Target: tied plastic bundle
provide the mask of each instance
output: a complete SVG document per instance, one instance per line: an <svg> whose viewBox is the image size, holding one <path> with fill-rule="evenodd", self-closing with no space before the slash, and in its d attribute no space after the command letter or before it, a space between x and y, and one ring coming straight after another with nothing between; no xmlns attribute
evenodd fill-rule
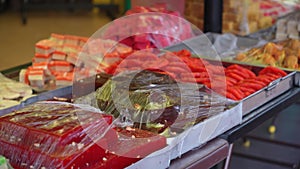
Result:
<svg viewBox="0 0 300 169"><path fill-rule="evenodd" d="M286 5L285 1L271 0L244 0L240 1L230 0L225 0L223 10L223 18L222 33L234 33L240 35L245 35L250 34L270 27L276 22L277 18L287 14L295 9L296 5Z"/></svg>
<svg viewBox="0 0 300 169"><path fill-rule="evenodd" d="M41 102L33 104L18 111L7 115L0 118L0 153L8 158L13 167L17 169L34 168L66 168L70 169L99 168L123 168L139 160L143 157L159 149L163 148L166 144L166 138L139 130L133 131L118 129L113 129L112 121L113 117L109 115L102 114L99 110L88 106L57 102ZM143 151L135 151L141 149ZM137 140L136 138L142 138Z"/></svg>
<svg viewBox="0 0 300 169"><path fill-rule="evenodd" d="M96 92L97 103L100 109L106 113L110 114L119 119L118 126L128 126L139 129L147 130L156 133L162 133L169 137L178 134L191 126L225 110L236 103L230 102L223 97L212 92L201 85L189 83L177 83L174 79L167 75L162 73L145 70L142 71L136 71L124 72L113 77L109 80L100 88Z"/></svg>
<svg viewBox="0 0 300 169"><path fill-rule="evenodd" d="M108 27L104 36L105 37L118 41L131 47L136 50L151 48L163 48L180 42L183 40L191 38L193 35L190 23L182 19L178 11L171 11L167 10L166 5L155 5L151 7L136 6L130 10L126 12L126 17L113 21L111 25Z"/></svg>

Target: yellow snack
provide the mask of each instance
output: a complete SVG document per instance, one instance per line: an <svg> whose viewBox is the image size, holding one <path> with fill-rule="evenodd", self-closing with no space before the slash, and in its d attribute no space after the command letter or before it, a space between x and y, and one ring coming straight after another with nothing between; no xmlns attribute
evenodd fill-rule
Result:
<svg viewBox="0 0 300 169"><path fill-rule="evenodd" d="M272 66L276 66L276 60L272 57L273 56L268 53L266 53L262 55L263 62L268 65Z"/></svg>
<svg viewBox="0 0 300 169"><path fill-rule="evenodd" d="M239 61L241 61L245 59L246 57L247 59L247 55L244 53L239 53L236 57L235 59Z"/></svg>
<svg viewBox="0 0 300 169"><path fill-rule="evenodd" d="M284 61L284 65L283 65L285 68L296 69L298 68L298 57L297 57L293 55L289 55L289 57L288 55Z"/></svg>

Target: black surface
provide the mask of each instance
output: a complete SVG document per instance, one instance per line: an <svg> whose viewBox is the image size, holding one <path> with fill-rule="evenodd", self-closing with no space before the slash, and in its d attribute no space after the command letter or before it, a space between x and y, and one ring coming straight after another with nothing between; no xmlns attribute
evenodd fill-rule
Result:
<svg viewBox="0 0 300 169"><path fill-rule="evenodd" d="M275 144L271 142L266 142L254 139L249 138L250 143L250 147L244 147L242 142L240 139L237 143L236 141L233 151L233 156L237 156L252 159L254 160L281 166L282 167L288 167L292 168L299 162L300 158L300 149L292 147L279 144ZM264 135L268 135L267 131Z"/></svg>
<svg viewBox="0 0 300 169"><path fill-rule="evenodd" d="M0 71L2 74L9 78L16 80L18 80L20 70L23 69L25 69L29 67L29 65L30 67L32 63L26 63L15 67L3 70Z"/></svg>
<svg viewBox="0 0 300 169"><path fill-rule="evenodd" d="M276 131L274 135L267 133L268 129L268 127L272 124L270 119L269 120L261 125L258 130L251 131L247 136L248 138L272 143L273 144L284 145L290 147L299 148L300 150L300 105L298 104L293 104L283 111L279 113L279 114L275 119L274 125L276 126ZM299 161L300 159L300 151L299 153Z"/></svg>
<svg viewBox="0 0 300 169"><path fill-rule="evenodd" d="M247 158L240 157L236 156L233 156L231 159L232 162L231 163L229 167L229 169L291 169L290 167L286 167L280 166L275 164L267 163L260 161Z"/></svg>
<svg viewBox="0 0 300 169"><path fill-rule="evenodd" d="M222 31L222 20L223 4L223 0L205 0L204 3L204 32L208 32L221 33Z"/></svg>
<svg viewBox="0 0 300 169"><path fill-rule="evenodd" d="M267 120L274 116L300 99L300 88L293 88L287 92L274 99L260 107L255 110L249 114L245 117L243 117L243 122L239 125L235 127L227 132L221 135L220 138L226 139L229 143L232 143L238 139L243 137L248 133Z"/></svg>
<svg viewBox="0 0 300 169"><path fill-rule="evenodd" d="M233 157L231 161L230 169L251 168L259 169L262 168L267 168L284 169L289 168L300 169L300 136L299 132L300 124L300 109L299 100L294 100L295 104L292 105L282 111L280 111L278 115L268 120L256 128L247 135L242 139L235 141L232 156ZM271 124L276 126L276 133L271 134L267 131ZM250 146L246 147L245 148L243 140L246 140L250 142Z"/></svg>

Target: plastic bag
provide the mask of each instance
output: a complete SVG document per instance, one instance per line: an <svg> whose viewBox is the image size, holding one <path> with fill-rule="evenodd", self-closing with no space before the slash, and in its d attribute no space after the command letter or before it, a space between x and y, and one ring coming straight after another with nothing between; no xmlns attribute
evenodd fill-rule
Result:
<svg viewBox="0 0 300 169"><path fill-rule="evenodd" d="M230 102L223 97L216 94L199 84L185 83L179 83L167 75L155 72L145 70L143 71L137 71L122 73L109 80L100 88L96 92L96 97L99 108L106 113L110 114L119 119L119 126L129 126L158 133L162 133L168 128L175 128L181 132L185 129L209 117L226 110L229 106L235 103Z"/></svg>
<svg viewBox="0 0 300 169"><path fill-rule="evenodd" d="M111 39L122 43L136 50L146 49L151 48L158 48L160 49L180 42L183 40L188 39L194 36L193 30L189 22L180 17L179 12L175 11L169 11L165 8L157 8L143 7L137 6L130 10L126 12L126 16L118 19L107 25L103 34L103 39Z"/></svg>
<svg viewBox="0 0 300 169"><path fill-rule="evenodd" d="M154 151L164 147L166 145L166 141L164 137L141 131L130 131L118 129L114 130L112 123L113 118L109 115L102 114L99 110L86 105L77 105L59 102L39 102L26 107L16 112L12 113L0 118L0 153L7 157L15 168L65 168L123 168L137 161L143 157ZM142 147L143 151L136 152L135 150ZM144 136L141 140L133 139Z"/></svg>
<svg viewBox="0 0 300 169"><path fill-rule="evenodd" d="M224 1L223 16L223 23L222 28L223 28L222 32L225 33L229 32L241 35L245 35L256 32L260 30L265 29L272 26L278 17L282 16L288 13L293 11L295 6L287 5L281 1L271 0L243 0L241 1L228 0Z"/></svg>
<svg viewBox="0 0 300 169"><path fill-rule="evenodd" d="M288 38L293 39L300 39L299 35L300 29L300 23L299 25L300 17L300 12L296 12L284 17L279 19L276 24L276 40L284 40Z"/></svg>

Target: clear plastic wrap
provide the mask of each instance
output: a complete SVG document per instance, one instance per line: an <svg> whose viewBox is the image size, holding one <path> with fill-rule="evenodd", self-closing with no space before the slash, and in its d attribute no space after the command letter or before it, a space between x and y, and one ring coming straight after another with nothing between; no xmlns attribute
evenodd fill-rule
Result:
<svg viewBox="0 0 300 169"><path fill-rule="evenodd" d="M155 10L151 8L137 7L135 8L141 8L141 10L136 10L128 11L126 16L114 21L109 25L105 27L105 31L103 35L103 39L111 39L122 43L136 50L146 49L151 48L158 48L160 49L180 42L183 40L188 39L194 36L194 33L190 23L181 18L179 13L175 12L168 11L165 9L159 9Z"/></svg>
<svg viewBox="0 0 300 169"><path fill-rule="evenodd" d="M242 35L247 35L267 28L272 26L278 17L285 15L294 10L298 6L294 5L288 5L285 1L271 0L244 0L240 1L230 0L225 0L223 7L223 24L222 28L224 33L228 33L228 32L237 34Z"/></svg>
<svg viewBox="0 0 300 169"><path fill-rule="evenodd" d="M16 169L35 168L113 168L123 168L140 159L144 156L156 150L164 147L166 143L165 138L141 131L134 131L130 132L124 129L115 129L112 124L113 116L102 114L99 110L85 105L77 105L59 102L39 102L26 107L20 110L0 118L0 154L4 155ZM136 152L136 148L144 147L144 151ZM133 139L138 137L143 139Z"/></svg>
<svg viewBox="0 0 300 169"><path fill-rule="evenodd" d="M280 18L276 23L276 40L284 40L288 38L295 39L300 39L299 33L300 31L300 23L299 25L300 17L300 12L298 11L287 16Z"/></svg>
<svg viewBox="0 0 300 169"><path fill-rule="evenodd" d="M184 83L179 83L167 75L146 70L139 72L135 71L127 73L122 73L109 80L100 88L96 92L96 97L99 108L106 113L110 114L119 119L119 126L130 126L136 128L147 130L157 133L167 132L165 134L177 134L205 119L219 113L224 111L235 104L234 102L230 102L223 97L216 94L212 95L211 91L200 84ZM125 80L131 79L130 84Z"/></svg>

